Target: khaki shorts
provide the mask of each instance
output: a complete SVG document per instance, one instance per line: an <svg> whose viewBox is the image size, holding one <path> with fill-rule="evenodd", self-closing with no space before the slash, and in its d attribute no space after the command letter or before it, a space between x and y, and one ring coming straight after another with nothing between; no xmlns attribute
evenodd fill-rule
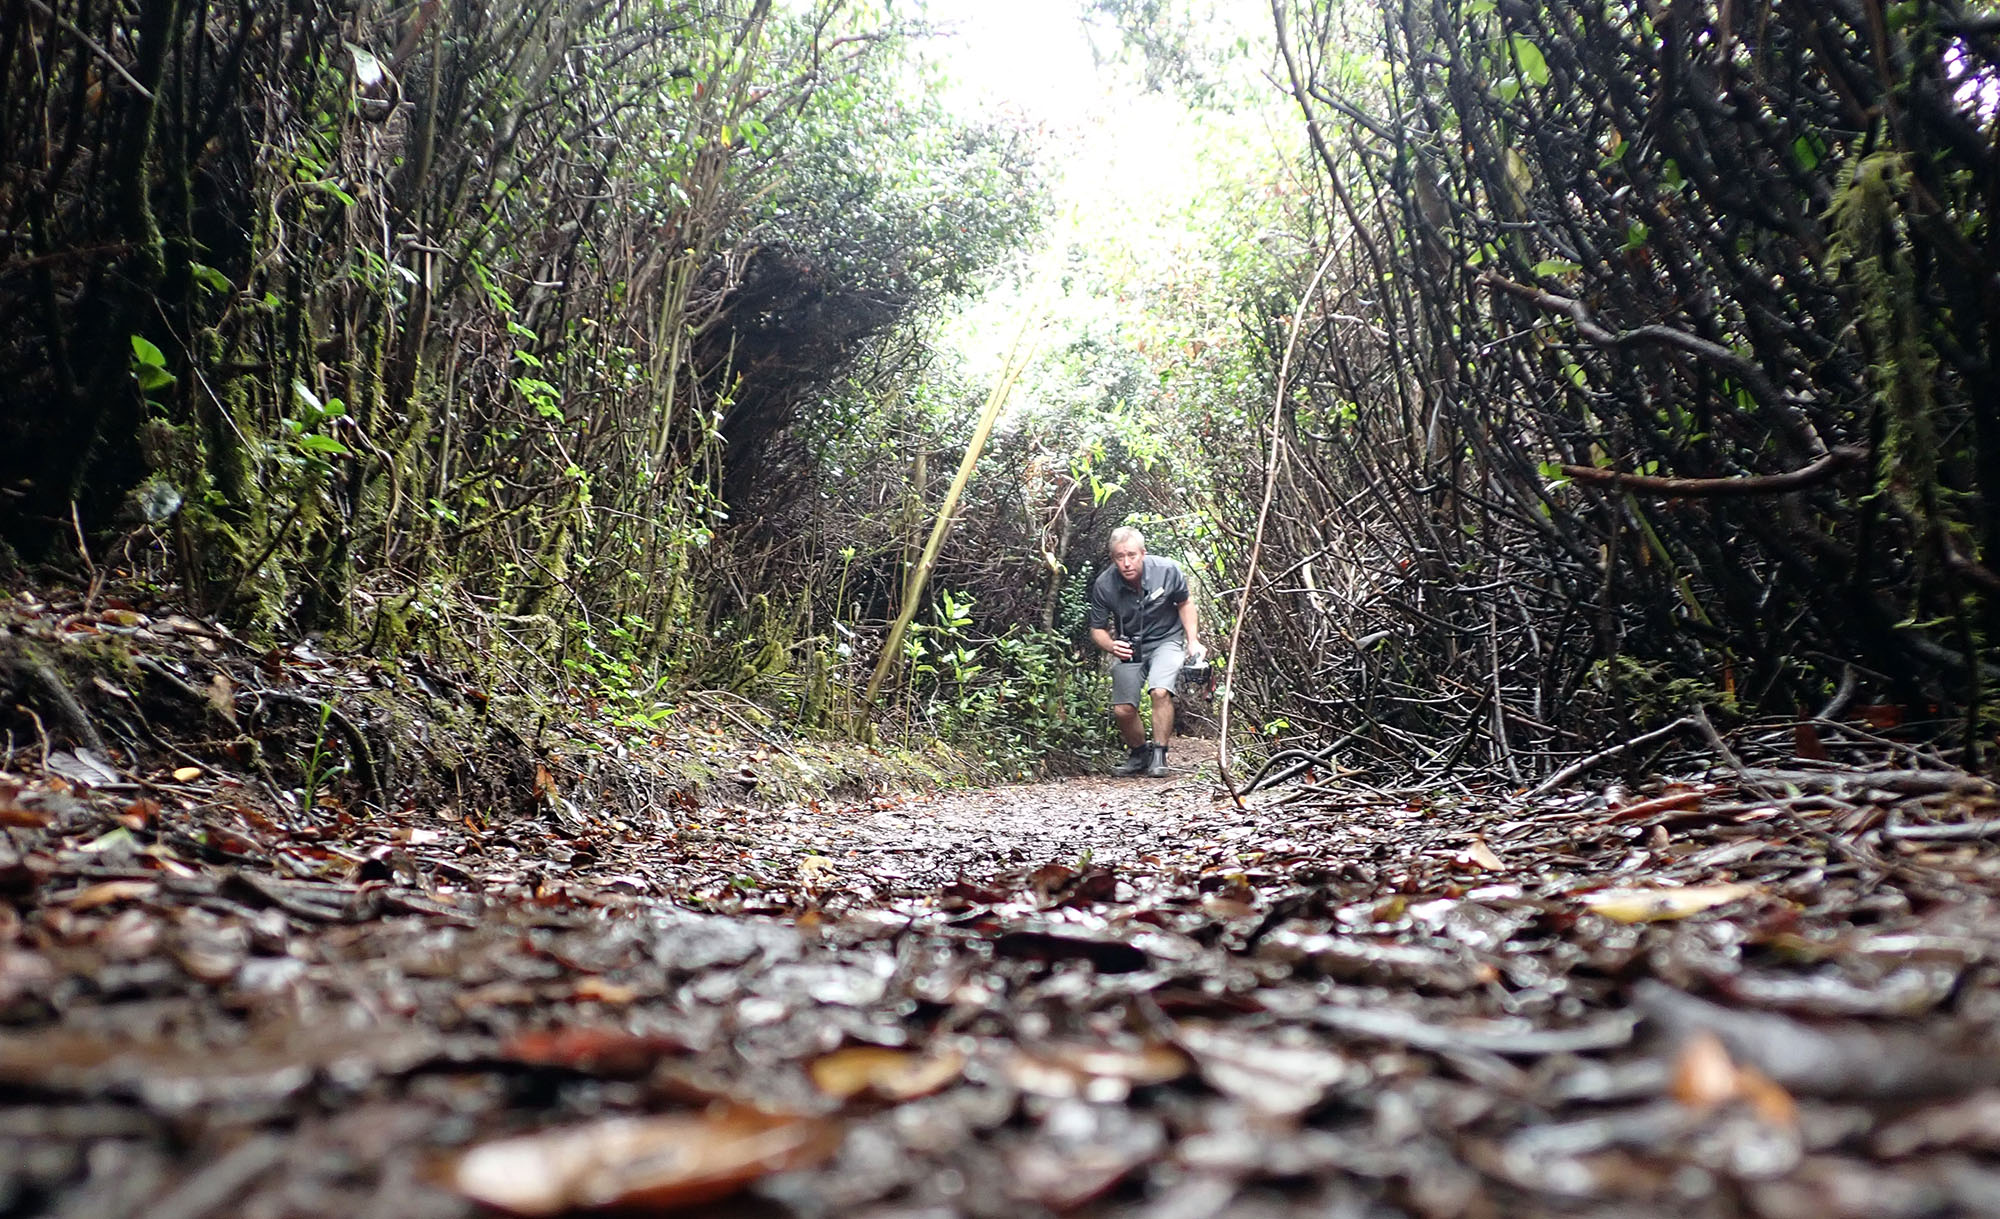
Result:
<svg viewBox="0 0 2000 1219"><path fill-rule="evenodd" d="M1173 694L1177 693L1179 676L1185 660L1184 642L1179 639L1154 642L1133 661L1114 662L1111 668L1112 691L1111 704L1140 706L1140 693L1147 690L1161 689Z"/></svg>

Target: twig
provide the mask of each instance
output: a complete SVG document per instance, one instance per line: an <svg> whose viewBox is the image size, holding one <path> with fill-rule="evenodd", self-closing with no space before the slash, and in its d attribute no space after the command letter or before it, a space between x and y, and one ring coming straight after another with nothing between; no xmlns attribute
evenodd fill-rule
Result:
<svg viewBox="0 0 2000 1219"><path fill-rule="evenodd" d="M1879 833L1887 841L1960 841L1979 840L2000 836L2000 819L1948 824L1906 825L1892 819L1880 829Z"/></svg>
<svg viewBox="0 0 2000 1219"><path fill-rule="evenodd" d="M85 533L82 527L77 503L73 499L70 503L70 514L78 551L82 559L89 578L82 604L83 612L89 613L101 592L106 574L99 569L89 549Z"/></svg>
<svg viewBox="0 0 2000 1219"><path fill-rule="evenodd" d="M1233 659L1240 656L1239 645L1255 588L1264 537L1278 479L1284 438L1284 404L1297 342L1308 307L1342 246L1332 243L1308 282L1294 313L1276 381L1265 484L1227 654L1232 660L1232 671L1220 714L1217 752L1218 772L1237 809L1245 808L1242 795L1237 789L1228 762L1229 719L1234 697Z"/></svg>
<svg viewBox="0 0 2000 1219"><path fill-rule="evenodd" d="M1549 776L1526 793L1531 798L1542 796L1575 777L1615 757L1656 742L1697 723L1693 718L1683 717L1664 726L1583 758Z"/></svg>
<svg viewBox="0 0 2000 1219"><path fill-rule="evenodd" d="M155 101L153 93L142 84L108 51L81 29L55 12L42 0L27 0L30 6L80 41L148 102Z"/></svg>

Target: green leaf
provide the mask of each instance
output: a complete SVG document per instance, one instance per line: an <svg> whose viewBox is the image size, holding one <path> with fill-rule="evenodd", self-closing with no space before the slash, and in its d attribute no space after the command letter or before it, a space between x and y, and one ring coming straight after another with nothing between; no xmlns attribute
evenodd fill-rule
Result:
<svg viewBox="0 0 2000 1219"><path fill-rule="evenodd" d="M1510 50L1522 76L1528 81L1538 86L1546 86L1550 80L1550 73L1545 57L1537 45L1524 36L1516 34L1509 37Z"/></svg>
<svg viewBox="0 0 2000 1219"><path fill-rule="evenodd" d="M142 391L148 393L174 384L177 378L158 367L150 365L140 365L134 369L134 377Z"/></svg>
<svg viewBox="0 0 2000 1219"><path fill-rule="evenodd" d="M164 368L166 358L160 348L140 335L134 334L130 339L135 365L154 368Z"/></svg>
<svg viewBox="0 0 2000 1219"><path fill-rule="evenodd" d="M234 286L227 276L215 268L199 263L189 263L191 277L198 283L215 292L226 295L234 291Z"/></svg>
<svg viewBox="0 0 2000 1219"><path fill-rule="evenodd" d="M1558 259L1548 259L1537 263L1534 268L1534 272L1537 276L1558 278L1572 274L1580 270L1580 265L1570 261Z"/></svg>
<svg viewBox="0 0 2000 1219"><path fill-rule="evenodd" d="M311 452L339 456L347 456L350 452L345 445L333 437L320 434L309 434L299 437L299 446Z"/></svg>
<svg viewBox="0 0 2000 1219"><path fill-rule="evenodd" d="M1809 133L1796 138L1791 147L1793 158L1801 170L1811 172L1821 163L1824 146L1815 135Z"/></svg>

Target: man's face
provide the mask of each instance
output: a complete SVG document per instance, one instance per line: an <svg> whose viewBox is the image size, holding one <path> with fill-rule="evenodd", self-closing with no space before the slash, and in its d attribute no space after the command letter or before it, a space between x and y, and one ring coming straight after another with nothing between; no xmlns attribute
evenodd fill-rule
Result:
<svg viewBox="0 0 2000 1219"><path fill-rule="evenodd" d="M1123 580L1130 584L1137 584L1140 580L1146 552L1143 543L1127 542L1114 543L1110 551L1113 562Z"/></svg>

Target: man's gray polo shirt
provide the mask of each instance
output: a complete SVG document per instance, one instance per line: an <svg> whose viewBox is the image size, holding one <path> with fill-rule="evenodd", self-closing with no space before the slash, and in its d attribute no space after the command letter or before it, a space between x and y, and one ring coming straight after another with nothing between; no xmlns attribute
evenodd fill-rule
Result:
<svg viewBox="0 0 2000 1219"><path fill-rule="evenodd" d="M1121 577L1115 564L1102 571L1090 587L1087 624L1091 629L1106 628L1117 638L1132 641L1142 649L1158 642L1183 639L1178 609L1189 597L1189 588L1183 572L1175 561L1148 554L1143 561L1140 588L1134 588Z"/></svg>

